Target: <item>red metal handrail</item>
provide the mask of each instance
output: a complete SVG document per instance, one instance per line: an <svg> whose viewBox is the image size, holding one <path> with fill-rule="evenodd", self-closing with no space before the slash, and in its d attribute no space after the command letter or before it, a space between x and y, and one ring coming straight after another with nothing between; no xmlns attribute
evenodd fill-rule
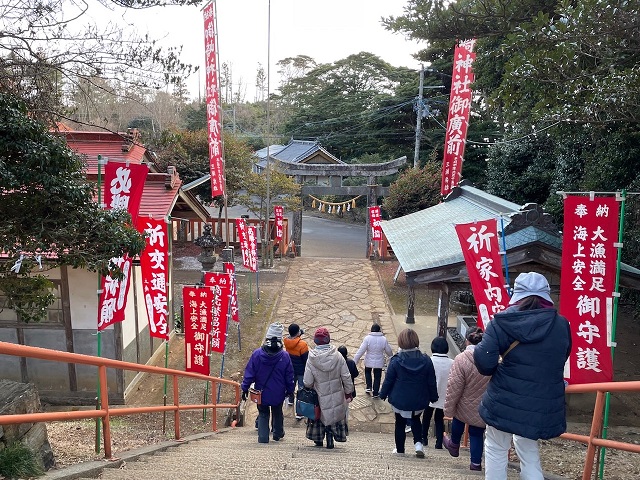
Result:
<svg viewBox="0 0 640 480"><path fill-rule="evenodd" d="M636 453L640 453L640 445L629 443L604 439L600 437L602 431L605 400L605 396L607 392L640 392L640 381L628 381L624 382L607 382L577 385L571 385L566 388L566 394L579 393L596 393L596 397L592 421L589 435L581 435L567 432L561 435L561 438L587 444L587 450L582 479L589 480L592 476L596 451L596 447L602 447Z"/></svg>
<svg viewBox="0 0 640 480"><path fill-rule="evenodd" d="M35 413L25 414L0 415L0 425L98 418L102 418L105 458L112 458L112 448L110 424L110 417L117 416L170 411L174 411L174 433L176 441L180 439L180 411L208 409L212 409L212 431L217 431L217 410L221 408L235 408L239 419L240 391L240 384L234 381L200 374L153 366L145 365L99 357L21 345L4 342L0 342L0 354L77 364L92 365L98 367L100 390L101 409L81 411ZM171 376L173 381L173 405L118 408L111 409L109 405L106 368L110 368ZM186 377L210 382L211 403L192 405L180 405L179 396L178 379ZM216 403L215 388L219 384L232 385L235 389L235 404Z"/></svg>

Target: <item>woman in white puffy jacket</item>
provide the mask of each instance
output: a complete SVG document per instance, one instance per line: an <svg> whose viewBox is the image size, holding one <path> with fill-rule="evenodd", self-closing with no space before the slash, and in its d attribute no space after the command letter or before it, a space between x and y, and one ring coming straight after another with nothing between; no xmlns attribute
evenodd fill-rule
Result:
<svg viewBox="0 0 640 480"><path fill-rule="evenodd" d="M364 354L365 376L365 380L366 386L365 393L370 394L377 398L381 382L382 370L385 364L385 354L390 358L393 354L390 344L382 332L379 324L374 323L371 328L371 332L364 339L360 347L353 358L354 362L357 364ZM373 374L373 383L372 380L372 372Z"/></svg>

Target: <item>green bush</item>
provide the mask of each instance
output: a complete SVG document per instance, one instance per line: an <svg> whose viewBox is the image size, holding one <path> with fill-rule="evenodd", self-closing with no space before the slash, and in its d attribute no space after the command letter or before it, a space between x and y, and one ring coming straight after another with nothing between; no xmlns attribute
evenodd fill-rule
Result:
<svg viewBox="0 0 640 480"><path fill-rule="evenodd" d="M21 443L15 442L4 449L0 451L0 474L8 479L29 478L39 476L44 473L42 468L38 461L35 453Z"/></svg>

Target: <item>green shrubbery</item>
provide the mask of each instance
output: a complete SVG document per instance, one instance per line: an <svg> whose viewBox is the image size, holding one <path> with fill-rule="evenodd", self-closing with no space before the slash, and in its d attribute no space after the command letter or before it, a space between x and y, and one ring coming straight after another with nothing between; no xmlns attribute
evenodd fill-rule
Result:
<svg viewBox="0 0 640 480"><path fill-rule="evenodd" d="M0 451L0 474L8 479L29 478L39 476L43 474L43 469L37 460L36 454L23 444L19 442L15 442Z"/></svg>

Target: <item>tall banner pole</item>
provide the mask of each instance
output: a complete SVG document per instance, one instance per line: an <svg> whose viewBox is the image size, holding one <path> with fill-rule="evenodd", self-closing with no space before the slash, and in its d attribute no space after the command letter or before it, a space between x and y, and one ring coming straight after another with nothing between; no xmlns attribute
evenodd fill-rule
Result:
<svg viewBox="0 0 640 480"><path fill-rule="evenodd" d="M163 404L166 408L167 402L167 390L168 378L166 374L164 375L163 398ZM164 367L168 369L169 341L165 340L165 356ZM162 431L164 435L166 428L166 416L167 412L165 410L163 413L163 424Z"/></svg>
<svg viewBox="0 0 640 480"><path fill-rule="evenodd" d="M231 309L232 295L229 289L228 301L228 305L226 319L226 323L227 325L225 329L224 347L222 355L220 371L220 378L223 378L225 358L226 351L227 347L228 327L230 323L231 318ZM221 390L222 384L219 382L218 387L216 403L220 403Z"/></svg>
<svg viewBox="0 0 640 480"><path fill-rule="evenodd" d="M506 283L505 288L507 292L511 295L511 291L510 284L508 263L507 254L506 240L504 232L504 220L502 216L500 218L500 224L502 240L503 256L505 275L505 281Z"/></svg>
<svg viewBox="0 0 640 480"><path fill-rule="evenodd" d="M623 241L624 223L626 196L626 190L623 188L619 195L615 194L621 203L619 225L618 242L614 245L617 249L616 275L615 280L615 286L613 295L612 325L610 342L611 344L611 359L613 364L616 342L615 340L616 336L617 316L620 293L619 292L619 287ZM606 440L608 428L611 392L606 392L604 413L602 438ZM605 464L606 448L602 447L600 451L599 471L598 475L600 479L604 479L604 468Z"/></svg>
<svg viewBox="0 0 640 480"><path fill-rule="evenodd" d="M98 204L102 209L102 165L105 160L100 153L97 157L98 179ZM95 454L100 452L101 419L96 417L95 440ZM97 385L96 406L96 410L101 410L101 405L100 399L101 397L101 391L100 382L98 378ZM101 288L102 286L102 276L98 273L97 297L99 306L102 292ZM97 356L101 358L101 331L97 328Z"/></svg>

